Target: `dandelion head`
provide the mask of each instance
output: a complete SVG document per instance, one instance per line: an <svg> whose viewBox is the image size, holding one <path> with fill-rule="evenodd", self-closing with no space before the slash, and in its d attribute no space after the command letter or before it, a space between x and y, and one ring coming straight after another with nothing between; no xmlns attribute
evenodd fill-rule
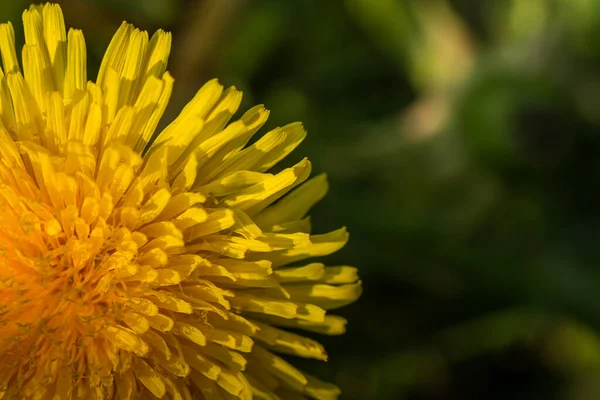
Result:
<svg viewBox="0 0 600 400"><path fill-rule="evenodd" d="M332 335L344 333L345 319L326 312L354 301L362 291L355 267L325 266L313 259L341 249L349 237L344 229L313 236L307 212L328 190L324 174L310 179L311 163L306 159L276 174L268 171L302 142L306 132L298 122L274 129L248 144L269 116L262 105L252 108L232 122L243 95L233 87L225 89L215 80L206 83L165 130L154 132L172 94L173 79L166 70L171 41L170 33L159 31L151 36L123 22L108 46L95 82L87 81L85 36L77 28L66 31L60 6L53 4L31 7L23 13L25 42L19 63L12 24L0 24L0 222L0 399L87 399L290 399L295 398L336 399L340 390L292 366L288 361L295 356L324 360L328 357L320 344L295 332L302 330Z"/></svg>

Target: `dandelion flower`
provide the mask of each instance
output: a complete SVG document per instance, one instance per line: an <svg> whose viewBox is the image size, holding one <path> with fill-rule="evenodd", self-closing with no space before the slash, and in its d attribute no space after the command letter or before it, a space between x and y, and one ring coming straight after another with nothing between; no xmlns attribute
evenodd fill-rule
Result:
<svg viewBox="0 0 600 400"><path fill-rule="evenodd" d="M266 121L269 112L260 105L250 109L234 122L230 122L243 96L233 87L225 89L216 81L207 82L162 133L154 133L170 97L173 79L166 70L171 41L170 34L159 30L152 37L124 22L108 46L95 83L86 79L86 45L81 30L66 30L59 5L32 6L23 13L25 43L19 65L11 23L0 24L0 49L3 68L0 73L0 399L253 399L336 399L340 390L293 367L280 354L325 360L327 356L321 344L284 328L334 335L344 333L345 319L325 313L355 300L361 291L355 267L326 266L310 259L337 251L348 241L345 229L311 236L308 210L326 194L327 184L324 174L307 180L312 166L306 159L276 174L267 171L291 152L306 136L302 124L294 123L270 131L248 146L250 140Z"/></svg>

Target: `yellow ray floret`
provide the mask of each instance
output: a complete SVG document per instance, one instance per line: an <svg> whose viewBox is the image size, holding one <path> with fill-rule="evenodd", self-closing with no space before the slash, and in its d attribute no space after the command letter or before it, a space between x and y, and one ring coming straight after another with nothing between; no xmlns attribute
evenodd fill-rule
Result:
<svg viewBox="0 0 600 400"><path fill-rule="evenodd" d="M160 30L151 36L123 22L107 48L95 83L88 81L85 38L79 29L66 30L59 5L30 6L23 14L25 44L18 60L13 24L0 24L0 327L0 399L68 400L72 399L125 400L158 398L176 400L205 399L336 399L340 390L301 371L278 354L326 360L328 355L320 343L284 329L291 328L331 335L344 333L346 321L327 312L356 300L362 291L356 268L348 266L326 266L311 259L338 251L349 239L345 228L312 236L308 211L328 190L325 174L308 180L312 168L307 158L275 174L268 170L297 147L307 134L298 122L274 129L248 145L267 119L269 111L257 105L232 122L243 94L233 87L225 89L215 80L206 83L163 132L155 131L169 101L174 81L166 70L172 35Z"/></svg>

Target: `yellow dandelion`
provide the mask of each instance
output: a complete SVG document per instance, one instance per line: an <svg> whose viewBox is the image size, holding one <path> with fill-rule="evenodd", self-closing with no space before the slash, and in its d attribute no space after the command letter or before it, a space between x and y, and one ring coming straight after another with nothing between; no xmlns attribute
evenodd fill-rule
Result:
<svg viewBox="0 0 600 400"><path fill-rule="evenodd" d="M243 96L233 87L225 89L215 80L203 86L175 119L151 141L172 91L173 79L166 70L171 41L171 34L159 30L152 36L123 22L106 51L95 83L86 80L86 43L81 30L66 30L59 5L32 6L22 14L26 42L19 65L11 23L0 24L0 49L3 67L0 78L0 399L87 399L336 399L340 390L297 369L275 353L325 360L327 356L321 344L281 328L301 329L331 335L344 333L345 319L325 313L355 300L361 291L355 267L329 266L307 260L335 252L348 241L345 229L312 236L307 211L327 193L327 183L324 174L307 181L312 166L306 159L276 174L266 172L289 153L306 137L302 125L296 122L268 132L251 145L246 145L267 119L268 111L260 105L248 110L239 120L229 123Z"/></svg>

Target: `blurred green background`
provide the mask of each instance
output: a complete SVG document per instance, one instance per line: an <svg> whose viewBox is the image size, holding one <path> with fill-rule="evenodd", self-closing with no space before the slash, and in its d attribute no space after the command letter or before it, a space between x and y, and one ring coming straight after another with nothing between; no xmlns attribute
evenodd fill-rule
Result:
<svg viewBox="0 0 600 400"><path fill-rule="evenodd" d="M322 339L331 355L328 363L303 362L303 367L343 387L343 399L546 399L591 400L600 398L600 246L600 43L600 0L172 0L60 0L68 25L84 29L88 47L90 76L94 76L104 50L122 19L151 32L161 27L173 32L174 46L169 69L177 81L169 116L173 116L204 82L213 77L244 90L244 107L262 103L272 110L269 128L297 120L303 121L310 134L288 163L310 156L315 173L328 172L331 184L330 195L313 210L313 230L321 233L346 224L352 234L350 243L328 262L359 265L365 291L361 301L340 311L350 322L346 336ZM17 23L29 1L0 1L0 17Z"/></svg>

